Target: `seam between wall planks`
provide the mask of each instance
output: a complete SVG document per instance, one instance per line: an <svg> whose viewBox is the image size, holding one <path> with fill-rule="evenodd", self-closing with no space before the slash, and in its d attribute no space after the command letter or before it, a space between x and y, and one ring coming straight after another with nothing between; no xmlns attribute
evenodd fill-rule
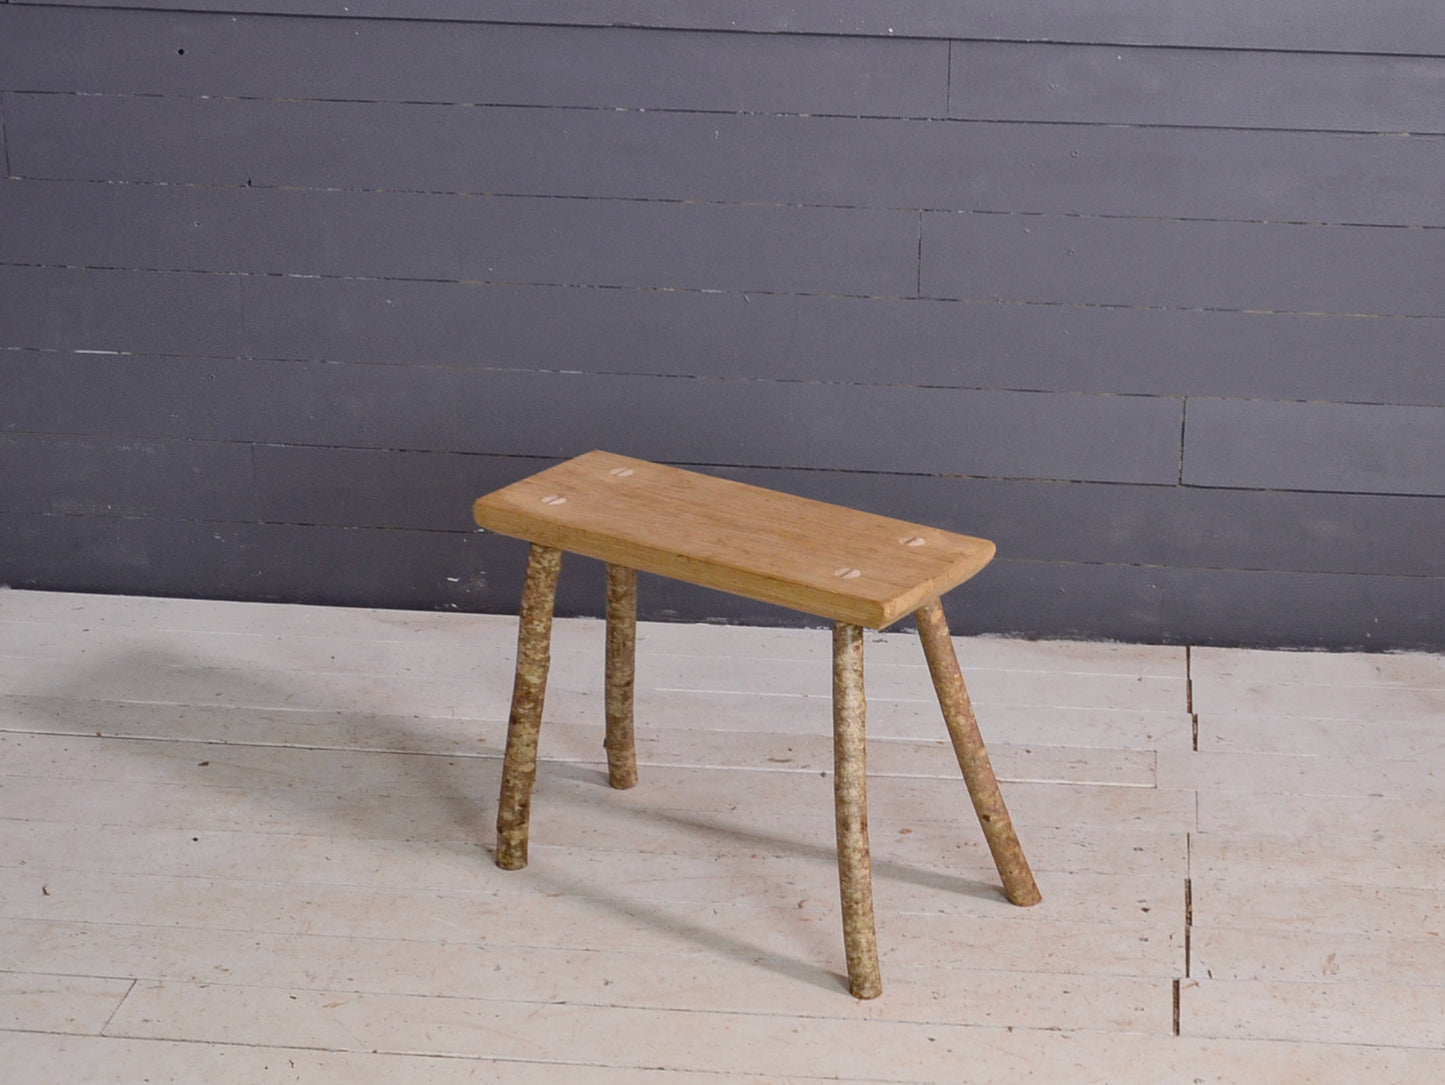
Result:
<svg viewBox="0 0 1445 1085"><path fill-rule="evenodd" d="M1187 426L1189 399L1186 395L1181 402L1180 419L1180 429L1178 486L1184 486L1185 462L1187 443Z"/></svg>
<svg viewBox="0 0 1445 1085"><path fill-rule="evenodd" d="M4 95L21 95L42 98L70 99L81 93L87 99L105 99L315 105L366 105L465 110L513 110L589 114L635 114L668 116L727 117L793 120L895 122L901 124L943 124L1005 128L1110 129L1152 131L1261 133L1269 135L1344 136L1387 139L1445 136L1445 127L1411 125L1407 127L1349 126L1296 123L1249 123L1245 122L1121 119L1104 114L1097 118L1058 116L994 116L953 112L951 103L944 112L875 112L786 109L756 109L668 105L597 105L575 102L528 102L504 98L469 100L435 97L319 95L216 94L134 90L83 91L36 88L19 85L0 91ZM951 73L948 93L952 94Z"/></svg>
<svg viewBox="0 0 1445 1085"><path fill-rule="evenodd" d="M0 155L3 159L4 177L9 178L14 176L11 169L9 141L7 125L8 113L12 92L6 89L0 89Z"/></svg>
<svg viewBox="0 0 1445 1085"><path fill-rule="evenodd" d="M1299 308L1246 308L1234 306L1061 300L938 293L852 293L822 290L692 286L660 284L504 278L487 279L332 272L300 272L85 262L38 263L0 260L0 268L54 272L86 272L265 280L278 279L366 284L594 291L612 293L790 298L848 302L897 302L946 305L985 305L1011 308L1175 314L1199 313L1226 316L1331 318L1368 321L1439 322L1445 316L1430 314ZM991 383L962 385L909 381L831 381L812 378L767 377L772 382L923 388L933 387L1049 393L1061 390L1039 386ZM232 354L200 354L190 351L61 348L16 344L0 346L0 350L90 354L145 354L155 356L224 358ZM624 375L728 380L697 373L600 368L581 371L591 375ZM243 357L265 360L327 360L379 366L414 364L372 359L317 359L301 355L245 353ZM1353 396L1328 400L1345 405L1420 406L1417 400ZM437 363L426 368L482 370L498 372L537 372L534 367L519 367ZM1283 397L1259 393L1208 397L1273 402L1314 402L1316 397ZM1082 391L1077 394L1179 397L1175 391Z"/></svg>

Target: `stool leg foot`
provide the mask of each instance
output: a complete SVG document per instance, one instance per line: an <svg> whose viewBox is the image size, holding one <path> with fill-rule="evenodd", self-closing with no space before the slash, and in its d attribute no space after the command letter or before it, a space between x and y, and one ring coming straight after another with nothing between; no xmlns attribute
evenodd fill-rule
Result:
<svg viewBox="0 0 1445 1085"><path fill-rule="evenodd" d="M840 887L846 960L851 994L860 999L877 998L882 990L874 917L867 817L865 720L866 712L863 677L863 629L840 622L835 626L833 644L833 691L835 775L835 806Z"/></svg>
<svg viewBox="0 0 1445 1085"><path fill-rule="evenodd" d="M940 602L935 599L914 613L919 633L947 728L977 815L1010 902L1024 907L1038 903L1041 897L1011 821L978 728Z"/></svg>
<svg viewBox="0 0 1445 1085"><path fill-rule="evenodd" d="M638 782L635 752L634 718L635 661L637 592L635 570L608 563L606 570L607 617L606 622L606 733L604 743L608 760L610 785L617 789L633 788Z"/></svg>
<svg viewBox="0 0 1445 1085"><path fill-rule="evenodd" d="M561 564L561 551L533 543L530 552L520 611L516 669L497 816L497 865L509 871L524 868L528 860L528 836L531 794L536 775L538 740L550 659L550 645L556 586Z"/></svg>

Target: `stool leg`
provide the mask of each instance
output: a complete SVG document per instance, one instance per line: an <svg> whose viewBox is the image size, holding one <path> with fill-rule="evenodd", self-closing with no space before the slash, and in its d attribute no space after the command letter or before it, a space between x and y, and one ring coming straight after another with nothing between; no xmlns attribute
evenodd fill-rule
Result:
<svg viewBox="0 0 1445 1085"><path fill-rule="evenodd" d="M994 774L969 700L940 601L934 600L915 612L918 630L952 743L977 815L1010 902L1022 906L1037 904L1042 898L1018 840Z"/></svg>
<svg viewBox="0 0 1445 1085"><path fill-rule="evenodd" d="M550 644L556 586L561 564L561 550L532 544L521 603L516 668L497 817L497 865L506 871L524 868L528 860L528 836L531 794L536 775L538 740L550 659Z"/></svg>
<svg viewBox="0 0 1445 1085"><path fill-rule="evenodd" d="M616 789L633 788L638 781L635 753L634 717L635 663L637 591L635 570L608 563L606 570L607 617L606 624L606 731L604 743L608 760L610 785Z"/></svg>
<svg viewBox="0 0 1445 1085"><path fill-rule="evenodd" d="M867 817L865 720L866 712L863 677L863 631L859 626L837 623L833 639L833 688L836 832L845 950L851 994L860 999L877 998L882 990L874 917Z"/></svg>

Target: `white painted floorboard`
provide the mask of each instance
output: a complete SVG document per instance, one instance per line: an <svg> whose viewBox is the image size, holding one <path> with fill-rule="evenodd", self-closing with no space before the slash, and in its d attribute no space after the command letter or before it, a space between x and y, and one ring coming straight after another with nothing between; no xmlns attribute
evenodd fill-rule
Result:
<svg viewBox="0 0 1445 1085"><path fill-rule="evenodd" d="M0 591L0 1083L14 1085L120 1082L569 1083L688 1085L748 1083L1368 1083L1439 1085L1445 1065L1445 659L1421 655L1339 655L958 639L959 654L1011 810L1045 898L1031 910L1006 903L954 763L915 637L868 636L870 815L885 995L864 1004L846 994L833 846L828 632L645 624L639 635L639 788L610 791L601 749L602 626L596 621L558 622L528 869L503 874L490 855L517 624L505 618Z"/></svg>

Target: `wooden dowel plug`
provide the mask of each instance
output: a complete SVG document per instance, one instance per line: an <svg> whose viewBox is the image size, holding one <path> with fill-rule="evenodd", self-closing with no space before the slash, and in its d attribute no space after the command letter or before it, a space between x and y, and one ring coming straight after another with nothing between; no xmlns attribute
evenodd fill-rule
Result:
<svg viewBox="0 0 1445 1085"><path fill-rule="evenodd" d="M873 905L867 814L866 745L865 733L866 713L863 674L863 630L854 624L838 623L833 632L833 693L836 832L844 940L850 991L858 999L878 998L882 989Z"/></svg>
<svg viewBox="0 0 1445 1085"><path fill-rule="evenodd" d="M965 782L1010 903L1022 906L1037 904L1041 897L1011 821L978 728L940 601L934 600L915 612L918 630L946 724Z"/></svg>
<svg viewBox="0 0 1445 1085"><path fill-rule="evenodd" d="M521 603L516 668L497 817L497 865L509 871L524 868L528 860L528 836L531 794L536 775L538 740L550 660L550 644L556 587L561 563L561 550L532 544Z"/></svg>
<svg viewBox="0 0 1445 1085"><path fill-rule="evenodd" d="M635 751L634 720L636 625L637 592L635 571L626 567L608 564L606 568L607 617L606 624L606 728L604 744L608 760L610 785L617 789L633 788L638 782Z"/></svg>

